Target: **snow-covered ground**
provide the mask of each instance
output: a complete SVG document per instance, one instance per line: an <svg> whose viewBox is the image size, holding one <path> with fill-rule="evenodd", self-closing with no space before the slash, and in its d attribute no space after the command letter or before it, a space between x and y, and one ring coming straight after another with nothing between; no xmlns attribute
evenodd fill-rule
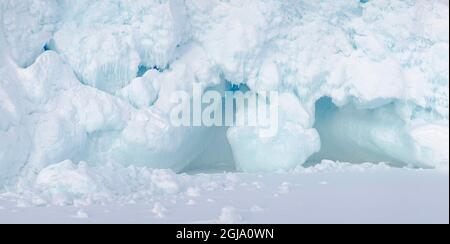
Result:
<svg viewBox="0 0 450 244"><path fill-rule="evenodd" d="M0 223L239 223L445 223L449 224L449 178L448 171L428 170L396 169L385 166L364 165L360 166L342 165L326 162L309 169L299 169L294 172L270 174L247 174L239 173L180 175L171 180L166 181L166 186L178 187L176 178L189 178L189 184L174 192L140 198L138 192L120 200L95 204L83 204L68 206L55 206L42 203L29 206L25 201L18 200L14 194L0 194Z"/></svg>

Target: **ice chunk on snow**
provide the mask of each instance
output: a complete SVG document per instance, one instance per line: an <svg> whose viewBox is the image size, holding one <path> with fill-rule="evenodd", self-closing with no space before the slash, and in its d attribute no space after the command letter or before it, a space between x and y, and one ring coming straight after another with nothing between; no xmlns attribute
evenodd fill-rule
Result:
<svg viewBox="0 0 450 244"><path fill-rule="evenodd" d="M218 222L220 224L234 224L241 223L243 219L242 218L237 212L237 210L233 207L224 207L223 209L222 207L221 213L219 217Z"/></svg>
<svg viewBox="0 0 450 244"><path fill-rule="evenodd" d="M104 203L113 200L117 200L124 196L132 196L139 191L137 196L148 197L159 195L178 194L182 189L181 178L176 176L172 171L164 170L152 170L147 168L125 167L117 165L91 166L84 162L74 163L68 160L62 162L48 166L39 173L34 180L30 178L21 182L17 186L19 192L32 190L31 198L37 196L42 197L44 201L48 202L55 205L69 205L76 204L81 206L96 203ZM129 197L121 200L129 202Z"/></svg>
<svg viewBox="0 0 450 244"><path fill-rule="evenodd" d="M159 203L155 203L153 209L150 211L154 214L155 218L163 218L165 217L165 213L167 210L163 205Z"/></svg>
<svg viewBox="0 0 450 244"><path fill-rule="evenodd" d="M81 219L85 219L89 218L89 215L83 210L81 209L77 211L76 215L72 216L75 218Z"/></svg>
<svg viewBox="0 0 450 244"><path fill-rule="evenodd" d="M42 170L36 178L36 182L39 187L46 190L47 193L53 195L67 194L71 196L94 194L100 191L101 187L97 185L93 178L88 172L85 164L81 164L80 166L75 165L72 161L67 160L58 164L52 165Z"/></svg>

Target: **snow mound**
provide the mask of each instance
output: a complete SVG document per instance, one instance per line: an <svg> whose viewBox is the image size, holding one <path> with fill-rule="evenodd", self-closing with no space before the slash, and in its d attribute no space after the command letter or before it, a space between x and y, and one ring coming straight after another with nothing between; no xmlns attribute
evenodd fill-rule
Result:
<svg viewBox="0 0 450 244"><path fill-rule="evenodd" d="M85 162L76 163L68 160L49 166L40 171L35 178L22 178L16 184L0 194L0 198L12 200L22 207L33 206L46 206L50 205L83 207L95 204L103 204L114 203L123 204L152 203L154 207L152 213L159 218L164 218L164 206L157 202L153 202L153 199L162 199L169 197L179 200L187 200L187 205L195 205L195 199L202 200L204 194L214 192L219 190L234 191L241 188L242 179L245 179L246 174L203 174L195 175L177 174L170 170L161 170L144 167L125 166L109 164L102 166L90 166ZM367 163L359 165L348 163L328 161L324 161L316 166L306 168L300 167L290 172L282 174L298 177L304 175L321 173L376 172L385 172L393 169L385 164L377 164ZM224 208L218 220L221 223L233 223L243 221L235 208ZM278 188L279 194L287 194L293 186L288 182L283 182ZM254 185L258 190L262 186Z"/></svg>
<svg viewBox="0 0 450 244"><path fill-rule="evenodd" d="M89 167L84 161L76 164L68 160L63 162L49 166L39 172L35 180L23 179L16 185L14 191L10 192L13 198L21 199L21 201L27 205L56 205L61 206L70 205L83 206L97 203L97 204L115 201L124 203L128 203L145 199L149 199L154 196L167 195L173 195L178 193L183 190L183 178L168 170L154 170L145 168L127 167L109 165L98 167ZM36 204L36 199L39 199L39 204Z"/></svg>

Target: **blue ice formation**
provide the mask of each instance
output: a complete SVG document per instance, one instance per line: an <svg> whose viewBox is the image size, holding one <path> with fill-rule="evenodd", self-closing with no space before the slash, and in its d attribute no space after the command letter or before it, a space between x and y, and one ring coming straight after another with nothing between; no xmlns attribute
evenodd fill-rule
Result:
<svg viewBox="0 0 450 244"><path fill-rule="evenodd" d="M97 164L112 163L174 169L179 172L194 165L201 168L202 162L213 161L211 150L228 151L234 168L248 172L287 170L320 159L342 160L352 162L383 161L416 167L448 167L449 107L449 0L428 1L424 0L301 0L295 1L281 0L115 0L103 1L81 0L0 0L0 180L10 179L19 175L32 176L48 166L67 160ZM255 94L264 91L278 91L280 95L279 133L271 138L262 138L257 127L211 128L175 128L169 123L170 93L181 90L190 91L195 82L213 88L223 84L245 85ZM218 133L223 139L211 146Z"/></svg>

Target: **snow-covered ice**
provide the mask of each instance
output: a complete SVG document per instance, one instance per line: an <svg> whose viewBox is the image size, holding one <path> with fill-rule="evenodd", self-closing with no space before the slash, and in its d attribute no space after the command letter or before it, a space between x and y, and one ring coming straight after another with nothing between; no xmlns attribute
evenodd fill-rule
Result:
<svg viewBox="0 0 450 244"><path fill-rule="evenodd" d="M440 200L442 187L430 175L437 174L440 180L448 179L449 155L449 0L320 0L281 1L277 0L111 0L107 1L69 0L0 0L0 184L5 188L0 193L24 208L49 205L69 216L86 216L71 208L98 204L139 203L149 216L154 215L165 221L184 221L175 218L164 197L194 208L202 208L206 201L219 207L214 217L207 213L198 221L221 222L259 222L263 219L246 219L245 209L270 209L258 202L244 208L203 192L214 189L242 194L241 183L272 196L295 202L298 190L309 181L301 177L313 177L315 191L346 185L341 174L351 174L350 179L363 181L376 192L378 188L357 174L359 167L333 163L338 161L356 164L370 162L377 168L379 163L395 168L385 177L381 171L375 174L382 181L392 176L390 184L398 184L398 195L409 193L404 180L414 184L413 175L440 193L432 196ZM243 126L217 127L178 127L171 124L172 94L181 91L190 92L198 83L206 90L248 90L251 95L259 97L265 91L278 91L278 132L270 137L262 136L260 127ZM327 168L337 181L307 174L321 167ZM13 221L10 210L21 211L0 202L5 209L0 212L0 221ZM96 211L87 211L90 216L83 220L96 222ZM348 197L362 197L357 189L349 189ZM247 112L251 106L236 107L236 115ZM300 178L279 181L279 173ZM55 216L54 221L67 222L62 216ZM225 174L202 175L221 171ZM381 201L378 194L371 199ZM419 205L409 205L411 211ZM138 218L143 222L154 221Z"/></svg>

